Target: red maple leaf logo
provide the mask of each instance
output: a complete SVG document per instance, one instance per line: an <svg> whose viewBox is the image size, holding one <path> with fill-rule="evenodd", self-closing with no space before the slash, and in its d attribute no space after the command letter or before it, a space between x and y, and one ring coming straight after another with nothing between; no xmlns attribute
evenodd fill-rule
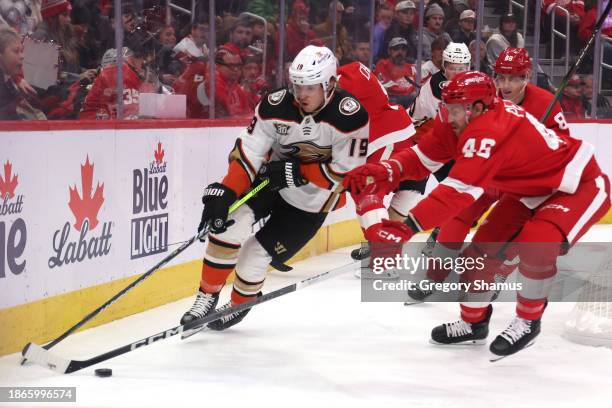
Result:
<svg viewBox="0 0 612 408"><path fill-rule="evenodd" d="M154 152L155 161L159 164L161 164L163 161L164 155L165 153L163 149L162 150L162 146L161 142L158 142L157 150L155 151Z"/></svg>
<svg viewBox="0 0 612 408"><path fill-rule="evenodd" d="M17 174L11 177L12 170L12 166L8 159L4 166L4 179L0 174L0 199L4 199L8 196L9 199L14 197L14 192L16 187L18 183L18 178Z"/></svg>
<svg viewBox="0 0 612 408"><path fill-rule="evenodd" d="M86 163L81 166L81 176L83 197L79 196L76 186L70 188L70 200L68 204L76 219L74 226L77 231L81 231L82 226L85 219L89 219L89 229L92 230L98 225L97 215L104 201L103 192L104 184L98 183L94 194L92 196L92 186L94 166L90 163L87 155Z"/></svg>

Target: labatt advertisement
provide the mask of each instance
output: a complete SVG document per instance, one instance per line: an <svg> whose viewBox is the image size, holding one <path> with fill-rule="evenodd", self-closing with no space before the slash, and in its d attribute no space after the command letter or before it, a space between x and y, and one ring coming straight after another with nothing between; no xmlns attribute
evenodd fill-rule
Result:
<svg viewBox="0 0 612 408"><path fill-rule="evenodd" d="M6 278L9 273L16 275L22 274L26 266L26 261L23 256L27 240L27 230L25 221L21 216L24 206L24 195L19 193L19 178L13 169L13 164L7 159L3 166L3 173L0 173L0 279Z"/></svg>
<svg viewBox="0 0 612 408"><path fill-rule="evenodd" d="M53 233L52 243L53 253L47 262L50 268L60 267L68 264L81 262L108 255L111 249L112 227L112 222L98 220L98 214L105 202L104 189L104 182L97 181L95 189L93 187L95 166L87 156L84 163L80 167L80 191L75 183L68 188L68 207L74 218L73 220L68 220Z"/></svg>
<svg viewBox="0 0 612 408"><path fill-rule="evenodd" d="M165 153L161 142L157 142L157 149L153 152L153 161L149 162L147 167L134 169L132 173L133 186L132 203L132 212L134 217L131 221L131 251L130 258L135 259L167 251L168 245L168 202L169 182L167 174L167 163L164 159Z"/></svg>

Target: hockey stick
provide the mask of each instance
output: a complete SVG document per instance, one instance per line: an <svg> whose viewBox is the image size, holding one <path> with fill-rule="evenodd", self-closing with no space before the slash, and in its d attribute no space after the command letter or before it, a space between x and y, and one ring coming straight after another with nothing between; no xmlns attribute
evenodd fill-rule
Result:
<svg viewBox="0 0 612 408"><path fill-rule="evenodd" d="M58 337L40 348L48 350L62 341L81 327L87 322L99 314L126 294L135 287L184 251L195 242L205 237L208 233L208 228L206 227L199 232L156 264L137 279L135 280L104 303ZM270 182L268 178L255 187L240 199L230 206L228 213L231 214L238 208L260 191ZM28 360L25 356L25 352L28 346L27 344L22 352L24 357L21 362L22 366Z"/></svg>
<svg viewBox="0 0 612 408"><path fill-rule="evenodd" d="M553 99L548 106L543 116L540 120L541 123L545 123L552 110L559 99L569 80L575 73L578 68L582 63L587 53L593 44L595 39L602 27L602 26L612 7L612 1L609 1L601 16L599 18L594 27L593 32L588 41L582 49L577 60L566 74L554 95Z"/></svg>
<svg viewBox="0 0 612 408"><path fill-rule="evenodd" d="M233 313L237 313L286 294L291 293L321 281L334 277L351 270L360 263L354 261L353 263L313 276L263 295L255 299L209 315L182 325L177 326L96 356L86 360L70 360L53 354L43 347L33 343L28 343L22 352L24 357L35 363L60 373L71 373L132 351L193 329L204 326L223 317Z"/></svg>

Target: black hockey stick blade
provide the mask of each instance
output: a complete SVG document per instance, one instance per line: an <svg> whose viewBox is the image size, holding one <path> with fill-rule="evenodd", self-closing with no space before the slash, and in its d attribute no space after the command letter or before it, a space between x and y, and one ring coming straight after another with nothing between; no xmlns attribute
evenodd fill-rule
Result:
<svg viewBox="0 0 612 408"><path fill-rule="evenodd" d="M596 37L600 31L604 22L606 19L612 7L612 1L609 1L606 7L594 26L592 35L591 36L580 52L577 60L566 74L554 95L553 99L550 103L540 121L541 123L545 123L553 109L555 104L557 103L570 78L574 75L578 68L582 63L587 54L594 42Z"/></svg>
<svg viewBox="0 0 612 408"><path fill-rule="evenodd" d="M26 359L54 371L65 374L74 372L152 344L159 341L167 339L188 330L192 330L199 327L203 328L208 324L230 314L239 312L313 284L313 283L339 275L353 269L359 263L352 263L303 280L263 295L251 301L243 303L190 322L169 329L93 357L87 360L72 360L53 354L47 349L34 343L29 343L24 347L22 354Z"/></svg>

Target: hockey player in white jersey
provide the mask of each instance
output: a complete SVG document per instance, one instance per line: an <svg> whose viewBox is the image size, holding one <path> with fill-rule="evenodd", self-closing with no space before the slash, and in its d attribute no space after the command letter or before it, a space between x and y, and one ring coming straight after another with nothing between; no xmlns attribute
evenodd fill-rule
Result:
<svg viewBox="0 0 612 408"><path fill-rule="evenodd" d="M355 98L345 91L336 88L337 76L337 61L332 51L325 47L307 46L296 57L288 70L293 89L283 88L265 96L257 107L251 125L241 133L230 156L229 170L221 182L213 183L206 188L202 199L204 208L199 229L210 226L198 294L193 305L182 317L181 324L200 318L214 311L222 288L229 274L235 269L236 273L230 301L218 310L251 300L259 295L265 279L268 265L282 265L296 253L315 235L329 212L344 205L345 199L342 182L345 173L366 161L369 122L367 112ZM244 205L228 216L229 206L253 185L257 185L263 179L270 179L270 184ZM208 325L210 329L223 330L241 321L249 309L227 316ZM250 235L253 223L268 216L268 220L256 234Z"/></svg>
<svg viewBox="0 0 612 408"><path fill-rule="evenodd" d="M421 136L430 130L438 111L438 106L441 101L442 86L458 74L469 70L471 57L468 47L463 43L454 43L450 42L443 52L442 69L431 77L423 84L415 101L409 112L417 132L413 139L416 144ZM428 178L416 181L404 181L400 184L399 191L395 195L391 206L393 210L390 214L394 220L404 219L409 210L416 205L425 191ZM433 174L441 182L448 174L453 162L449 162Z"/></svg>

